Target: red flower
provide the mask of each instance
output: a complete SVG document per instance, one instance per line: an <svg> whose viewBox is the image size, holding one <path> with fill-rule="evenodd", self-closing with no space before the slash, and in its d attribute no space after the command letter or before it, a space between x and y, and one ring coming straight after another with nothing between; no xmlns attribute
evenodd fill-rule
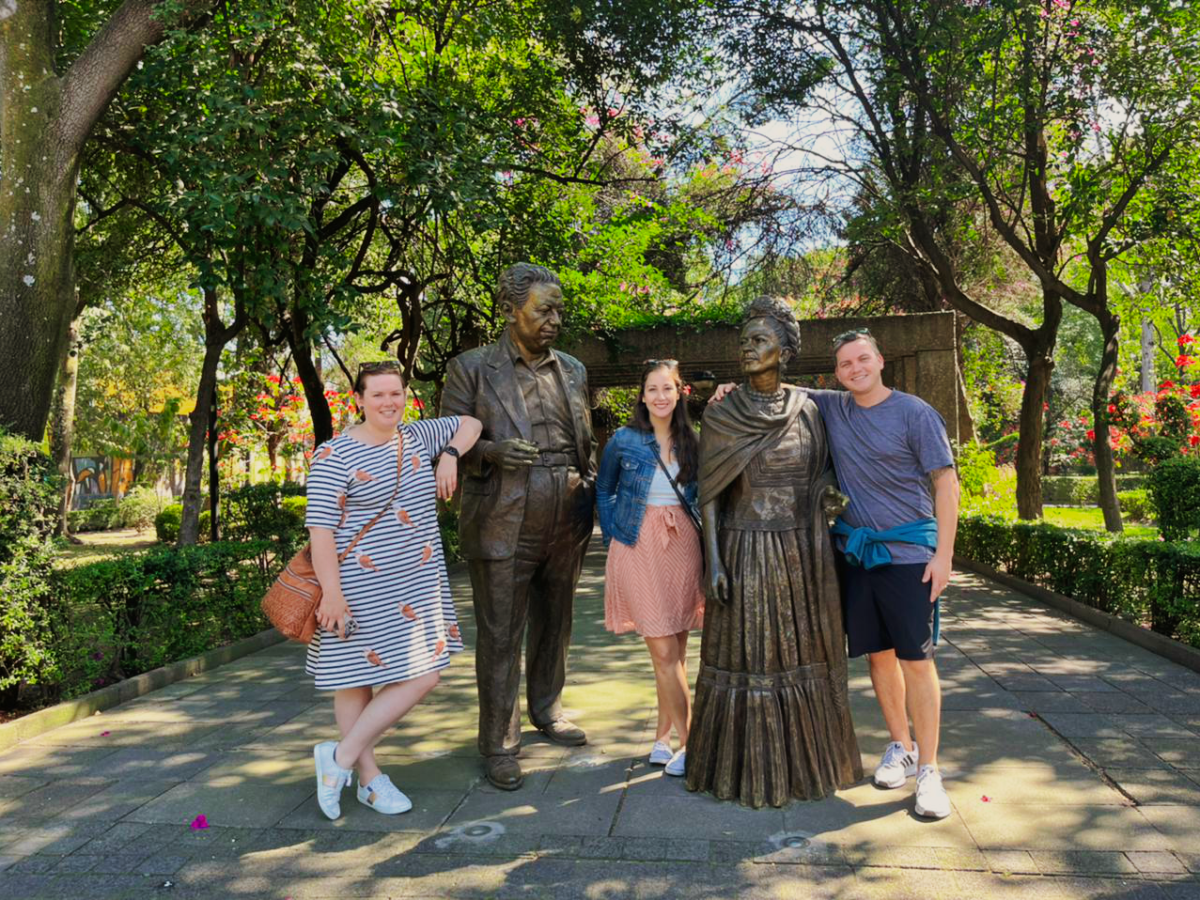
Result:
<svg viewBox="0 0 1200 900"><path fill-rule="evenodd" d="M1192 365L1195 363L1196 359L1185 354L1181 354L1176 357L1175 362L1176 367L1182 369Z"/></svg>
<svg viewBox="0 0 1200 900"><path fill-rule="evenodd" d="M424 410L425 405L419 398L415 397L413 399L413 405L415 409L419 410Z"/></svg>
<svg viewBox="0 0 1200 900"><path fill-rule="evenodd" d="M1086 437L1091 441L1094 441L1096 434L1094 430L1089 429L1086 433Z"/></svg>
<svg viewBox="0 0 1200 900"><path fill-rule="evenodd" d="M1189 446L1194 447L1200 445L1200 435L1194 434L1189 437Z"/></svg>
<svg viewBox="0 0 1200 900"><path fill-rule="evenodd" d="M1177 339L1177 343L1182 347L1195 342L1195 338L1189 334L1183 334Z"/></svg>
<svg viewBox="0 0 1200 900"><path fill-rule="evenodd" d="M1117 408L1115 404L1110 403L1107 408L1108 414L1114 414L1117 412Z"/></svg>
<svg viewBox="0 0 1200 900"><path fill-rule="evenodd" d="M1200 399L1200 383L1191 386L1190 391L1191 397Z"/></svg>
<svg viewBox="0 0 1200 900"><path fill-rule="evenodd" d="M1175 386L1175 382L1168 380L1163 382L1159 386L1159 391L1165 391L1173 389Z"/></svg>
<svg viewBox="0 0 1200 900"><path fill-rule="evenodd" d="M266 380L271 383L277 385L281 383L281 378L277 375L269 375Z"/></svg>

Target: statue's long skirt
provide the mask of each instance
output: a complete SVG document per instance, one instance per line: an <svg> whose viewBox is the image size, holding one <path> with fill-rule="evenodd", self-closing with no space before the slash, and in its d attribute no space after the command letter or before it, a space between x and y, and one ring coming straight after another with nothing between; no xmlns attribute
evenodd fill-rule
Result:
<svg viewBox="0 0 1200 900"><path fill-rule="evenodd" d="M847 701L845 650L840 603L834 590L817 591L811 536L807 528L781 532L722 530L720 541L731 592L729 604L707 604L691 731L688 743L686 785L690 791L702 791L749 806L782 806L793 800L817 800L862 779L862 768Z"/></svg>

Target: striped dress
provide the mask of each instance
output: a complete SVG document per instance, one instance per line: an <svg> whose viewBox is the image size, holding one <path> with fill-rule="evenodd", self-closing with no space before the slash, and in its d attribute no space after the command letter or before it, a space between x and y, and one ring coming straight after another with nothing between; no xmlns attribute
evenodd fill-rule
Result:
<svg viewBox="0 0 1200 900"><path fill-rule="evenodd" d="M306 671L315 678L316 689L329 690L378 685L408 680L448 666L451 655L464 649L450 593L436 513L436 487L432 462L459 428L457 416L419 421L402 426L404 462L400 490L387 513L374 525L340 566L342 590L359 628L347 641L319 628L307 650ZM369 446L343 434L319 447L308 480L306 526L333 529L339 554L382 507L395 488L397 436L384 445Z"/></svg>

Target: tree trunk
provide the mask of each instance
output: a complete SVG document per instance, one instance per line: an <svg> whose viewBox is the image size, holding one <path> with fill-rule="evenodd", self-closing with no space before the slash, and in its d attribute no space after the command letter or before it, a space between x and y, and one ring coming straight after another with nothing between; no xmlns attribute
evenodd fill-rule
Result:
<svg viewBox="0 0 1200 900"><path fill-rule="evenodd" d="M0 426L35 441L42 441L53 394L54 384L76 304L72 268L76 179L79 163L78 150L61 140L55 124L63 101L63 81L54 73L54 3L41 2L0 3L0 199L0 323L0 372L7 389L0 393Z"/></svg>
<svg viewBox="0 0 1200 900"><path fill-rule="evenodd" d="M182 518L178 540L178 546L188 546L196 544L198 539L204 457L211 405L217 380L217 371L225 342L213 339L206 328L205 351L197 393L197 404L190 416L190 425L187 460L182 503Z"/></svg>
<svg viewBox="0 0 1200 900"><path fill-rule="evenodd" d="M0 340L0 374L7 389L0 394L0 426L37 442L42 439L53 394L54 383L75 306L73 260L74 218L79 163L86 138L148 46L161 40L167 26L185 24L209 9L213 0L182 0L182 18L163 17L153 0L127 0L114 10L64 75L56 70L57 37L56 0L0 0L0 205Z"/></svg>
<svg viewBox="0 0 1200 900"><path fill-rule="evenodd" d="M220 479L217 437L218 433L218 394L215 383L208 418L208 434L207 447L209 466L210 528L210 541L215 542L219 539L220 527L219 521L220 509Z"/></svg>
<svg viewBox="0 0 1200 900"><path fill-rule="evenodd" d="M1123 525L1117 494L1114 453L1110 442L1108 404L1119 361L1119 316L1111 312L1107 305L1107 297L1102 294L1096 304L1101 313L1098 318L1104 342L1100 365L1094 383L1091 406L1093 415L1095 437L1093 443L1099 486L1099 504L1104 516L1106 530L1113 533L1122 533ZM1105 290L1106 279L1102 277L1097 280L1100 290Z"/></svg>
<svg viewBox="0 0 1200 900"><path fill-rule="evenodd" d="M1157 382L1155 375L1155 333L1153 325L1149 318L1143 317L1141 324L1141 360L1139 386L1140 392L1145 393L1154 392Z"/></svg>
<svg viewBox="0 0 1200 900"><path fill-rule="evenodd" d="M1044 435L1044 404L1054 366L1053 357L1053 339L1047 348L1042 341L1026 349L1028 365L1019 418L1019 440L1016 453L1017 503L1019 518L1028 520L1040 519L1043 514L1041 471L1041 454Z"/></svg>
<svg viewBox="0 0 1200 900"><path fill-rule="evenodd" d="M68 331L68 346L60 367L58 388L56 392L50 431L50 444L55 465L63 480L58 521L56 525L56 535L69 537L68 513L71 509L74 487L74 475L71 464L74 426L79 354L78 338L79 320L77 316L70 324Z"/></svg>
<svg viewBox="0 0 1200 900"><path fill-rule="evenodd" d="M310 343L304 334L308 319L297 312L293 312L291 327L286 330L287 341L303 387L313 426L314 436L314 448L333 438L332 414L325 393L325 385L320 372L313 359Z"/></svg>
<svg viewBox="0 0 1200 900"><path fill-rule="evenodd" d="M240 302L236 303L235 320L229 327L221 322L217 293L214 289L205 288L204 296L205 350L197 392L197 404L190 417L189 441L182 504L182 518L177 546L194 545L198 540L204 458L210 421L210 414L214 401L219 363L224 347L239 333L246 323L244 308Z"/></svg>

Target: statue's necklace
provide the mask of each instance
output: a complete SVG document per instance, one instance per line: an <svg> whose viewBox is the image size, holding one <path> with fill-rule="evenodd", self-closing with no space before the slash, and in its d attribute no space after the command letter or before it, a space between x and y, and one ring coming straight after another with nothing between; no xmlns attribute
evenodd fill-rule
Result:
<svg viewBox="0 0 1200 900"><path fill-rule="evenodd" d="M762 405L772 407L781 406L785 399L786 393L784 388L780 387L777 391L770 393L761 393L747 387L747 393L750 399Z"/></svg>

